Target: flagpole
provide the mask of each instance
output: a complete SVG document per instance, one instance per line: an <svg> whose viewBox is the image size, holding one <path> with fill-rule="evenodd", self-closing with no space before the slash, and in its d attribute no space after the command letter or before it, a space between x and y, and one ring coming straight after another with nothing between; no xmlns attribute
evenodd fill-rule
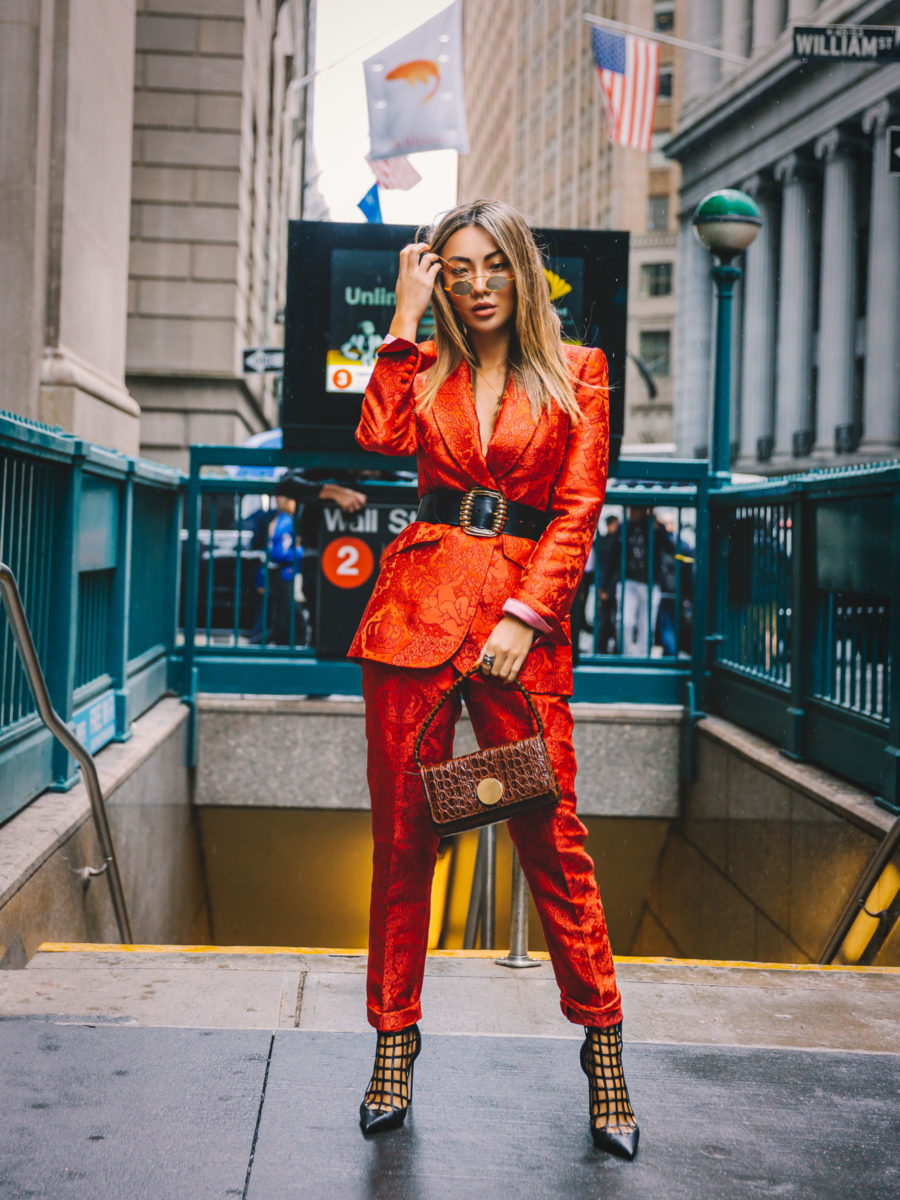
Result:
<svg viewBox="0 0 900 1200"><path fill-rule="evenodd" d="M746 65L750 59L696 43L683 40L669 35L632 26L612 19L585 13L584 18L586 22L599 28L608 28L640 37L646 40L660 42L680 49L704 54L741 65Z"/></svg>

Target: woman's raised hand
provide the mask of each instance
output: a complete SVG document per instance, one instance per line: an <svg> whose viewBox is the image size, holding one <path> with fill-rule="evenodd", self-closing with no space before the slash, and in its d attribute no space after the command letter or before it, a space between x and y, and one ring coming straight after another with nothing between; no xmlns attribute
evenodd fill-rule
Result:
<svg viewBox="0 0 900 1200"><path fill-rule="evenodd" d="M436 278L441 268L441 258L431 251L427 243L415 243L406 246L400 253L399 273L396 288L396 308L389 332L395 336L414 342L418 326L431 300Z"/></svg>

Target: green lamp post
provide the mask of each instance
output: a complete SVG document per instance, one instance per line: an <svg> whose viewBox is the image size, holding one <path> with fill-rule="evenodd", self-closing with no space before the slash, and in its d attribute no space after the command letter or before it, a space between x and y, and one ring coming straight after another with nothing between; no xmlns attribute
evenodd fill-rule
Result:
<svg viewBox="0 0 900 1200"><path fill-rule="evenodd" d="M710 461L711 483L727 483L730 478L731 337L734 286L741 275L741 270L732 264L732 259L746 250L756 236L762 224L759 208L748 194L734 189L723 189L707 195L698 205L693 217L694 231L700 242L718 259L711 272L715 285L717 302L714 381Z"/></svg>

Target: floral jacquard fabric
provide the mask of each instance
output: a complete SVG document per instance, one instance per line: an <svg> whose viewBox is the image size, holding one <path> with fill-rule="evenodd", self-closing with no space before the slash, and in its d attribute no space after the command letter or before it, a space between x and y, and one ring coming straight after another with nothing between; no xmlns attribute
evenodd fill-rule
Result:
<svg viewBox="0 0 900 1200"><path fill-rule="evenodd" d="M490 538L473 538L457 526L413 522L384 550L381 572L348 656L422 669L450 661L461 671L474 664L508 597L521 601L539 615L551 629L537 637L519 678L531 690L564 695L572 691L568 615L596 530L605 491L608 456L608 374L602 350L570 346L564 347L583 419L575 423L555 404L534 420L529 398L512 377L508 383L486 456L482 451L469 367L463 362L441 388L427 413L414 411L435 355L431 342L417 346L398 338L381 349L364 400L356 438L364 448L386 454L417 455L420 495L442 488L464 491L477 486L501 491L508 499L551 513L551 520L538 542L503 534Z"/></svg>
<svg viewBox="0 0 900 1200"><path fill-rule="evenodd" d="M364 662L362 671L374 844L367 983L368 1021L378 1029L397 1031L420 1019L431 899L431 886L438 841L413 755L414 741L429 712L457 677L451 664L425 670L400 669L375 662ZM562 793L559 806L513 818L507 822L541 920L559 989L562 1012L573 1023L603 1026L621 1020L621 1002L603 909L590 857L585 848L586 829L576 815L573 722L568 702L558 695L533 695L544 727L547 746ZM484 748L505 744L534 733L531 717L521 693L476 675L465 684L465 701L479 745ZM422 762L433 763L450 757L461 704L458 690L444 705L428 729L421 751Z"/></svg>

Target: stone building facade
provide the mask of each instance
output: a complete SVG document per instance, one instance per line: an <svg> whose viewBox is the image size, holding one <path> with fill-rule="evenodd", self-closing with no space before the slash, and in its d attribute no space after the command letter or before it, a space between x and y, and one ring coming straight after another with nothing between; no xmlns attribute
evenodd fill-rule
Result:
<svg viewBox="0 0 900 1200"><path fill-rule="evenodd" d="M673 384L671 344L674 328L678 171L661 150L677 120L681 96L681 52L661 45L661 78L651 154L615 145L606 136L603 102L583 3L578 0L465 0L463 22L470 155L460 157L458 194L461 201L481 196L510 200L537 226L628 230L631 234L628 342L629 354L641 358L653 375L657 391L653 399L632 358L627 366L625 436L626 443L671 441ZM685 0L601 0L592 11L638 28L681 35Z"/></svg>
<svg viewBox="0 0 900 1200"><path fill-rule="evenodd" d="M0 6L0 338L3 385L0 407L133 453L139 446L139 408L125 383L128 258L135 22L135 0L17 0Z"/></svg>
<svg viewBox="0 0 900 1200"><path fill-rule="evenodd" d="M313 177L305 131L311 127L311 65L315 0L17 0L0 6L0 261L0 343L5 385L0 407L51 423L98 443L185 466L191 441L238 442L279 419L273 379L247 380L240 369L242 348L281 342L280 309L285 301L286 219L300 215L305 194L305 216L323 216L321 199L306 183Z"/></svg>
<svg viewBox="0 0 900 1200"><path fill-rule="evenodd" d="M298 81L311 71L312 5L301 0L253 0L138 0L127 371L130 388L141 407L141 451L155 459L185 466L188 446L195 442L239 443L256 430L279 423L275 377L242 375L242 349L282 343L287 218L299 215L301 190L307 177L302 129L312 124L309 89Z"/></svg>
<svg viewBox="0 0 900 1200"><path fill-rule="evenodd" d="M678 269L676 441L682 455L704 454L708 445L711 338L713 311L709 256L692 235L691 218L697 203L708 191L735 186L755 196L765 224L746 254L735 323L732 433L734 461L740 469L767 473L898 455L900 441L900 176L888 172L888 129L900 123L900 63L802 62L792 57L791 24L900 25L900 5L894 0L691 0L685 36L746 56L746 65L721 69L715 60L688 55L681 122L667 151L682 167Z"/></svg>

